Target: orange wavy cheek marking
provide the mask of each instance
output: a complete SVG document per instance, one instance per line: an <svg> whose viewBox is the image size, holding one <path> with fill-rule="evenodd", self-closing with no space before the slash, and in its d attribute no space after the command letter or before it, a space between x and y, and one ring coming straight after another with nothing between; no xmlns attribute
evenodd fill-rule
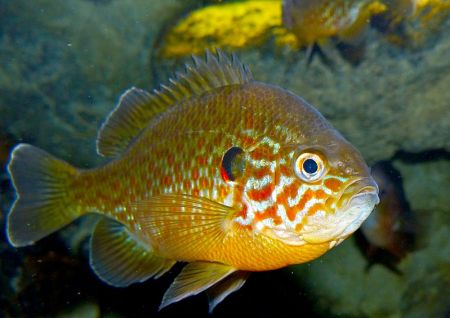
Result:
<svg viewBox="0 0 450 318"><path fill-rule="evenodd" d="M313 198L314 194L314 193L311 189L307 189L309 190L306 190L301 199L299 203L297 204L296 209L301 210L305 207L306 203Z"/></svg>
<svg viewBox="0 0 450 318"><path fill-rule="evenodd" d="M307 215L311 216L315 214L320 210L324 210L324 208L323 204L319 203L318 203L316 204L315 204L308 210Z"/></svg>
<svg viewBox="0 0 450 318"><path fill-rule="evenodd" d="M281 222L281 218L277 215L277 210L275 206L270 206L272 207L267 208L264 212L255 214L255 221L261 221L265 219L270 218L274 220L274 223Z"/></svg>
<svg viewBox="0 0 450 318"><path fill-rule="evenodd" d="M287 197L294 198L296 197L298 193L298 189L299 187L296 183L292 183L292 184L285 187L283 192Z"/></svg>
<svg viewBox="0 0 450 318"><path fill-rule="evenodd" d="M320 200L320 199L324 199L328 196L327 195L323 190L320 189L315 192L315 197Z"/></svg>
<svg viewBox="0 0 450 318"><path fill-rule="evenodd" d="M342 183L340 180L333 178L329 178L324 181L324 185L329 189L334 192L338 192L340 189L342 185Z"/></svg>

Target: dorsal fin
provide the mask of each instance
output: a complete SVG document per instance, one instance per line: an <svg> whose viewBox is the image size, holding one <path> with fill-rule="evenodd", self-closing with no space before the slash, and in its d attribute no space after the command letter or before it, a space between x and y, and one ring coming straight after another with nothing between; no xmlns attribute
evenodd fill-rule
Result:
<svg viewBox="0 0 450 318"><path fill-rule="evenodd" d="M241 64L234 54L228 57L221 51L217 49L217 56L213 55L210 51L206 51L206 60L193 56L193 64L186 64L185 72L177 72L174 79L170 79L168 85L161 85L160 90L154 90L152 94L134 87L126 91L120 98L118 105L109 115L99 131L97 141L97 152L104 156L115 156L123 152L133 140L149 123L153 118L175 103L204 93L220 87L231 85L248 83L253 79L250 71L245 65Z"/></svg>

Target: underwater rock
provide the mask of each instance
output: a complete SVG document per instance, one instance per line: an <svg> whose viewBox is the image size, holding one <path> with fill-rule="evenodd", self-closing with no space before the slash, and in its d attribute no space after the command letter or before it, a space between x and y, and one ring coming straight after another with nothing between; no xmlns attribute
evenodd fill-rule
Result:
<svg viewBox="0 0 450 318"><path fill-rule="evenodd" d="M49 0L19 1L0 1L0 110L0 127L6 127L6 131L22 141L36 144L82 166L98 161L95 151L95 136L103 118L113 107L122 91L134 85L150 88L152 80L150 68L146 67L146 59L163 25L183 13L188 7L197 4L197 0L175 0L159 1L137 0L105 1L89 1L69 0L56 3ZM66 142L66 136L70 136L71 142Z"/></svg>

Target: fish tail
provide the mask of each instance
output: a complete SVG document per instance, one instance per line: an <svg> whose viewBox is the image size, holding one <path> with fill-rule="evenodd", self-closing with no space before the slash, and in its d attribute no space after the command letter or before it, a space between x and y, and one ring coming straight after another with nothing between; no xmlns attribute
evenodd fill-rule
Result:
<svg viewBox="0 0 450 318"><path fill-rule="evenodd" d="M29 245L67 225L83 214L83 210L70 199L70 185L78 174L78 170L67 163L54 157L42 150L27 144L19 144L14 149L8 166L8 170L15 189L17 197L8 215L6 232L10 243L17 247Z"/></svg>

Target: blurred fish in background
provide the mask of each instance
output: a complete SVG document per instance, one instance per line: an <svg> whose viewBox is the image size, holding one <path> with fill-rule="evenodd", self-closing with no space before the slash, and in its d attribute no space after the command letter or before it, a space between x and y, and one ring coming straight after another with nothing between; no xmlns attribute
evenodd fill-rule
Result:
<svg viewBox="0 0 450 318"><path fill-rule="evenodd" d="M351 60L355 62L361 58L363 47L363 33L368 26L373 15L386 11L387 7L382 3L378 1L362 0L340 0L336 1L324 0L313 0L309 1L299 0L283 0L283 13L282 18L284 26L294 33L300 43L307 48L307 55L310 60L315 49L323 50L330 43L330 39L335 38L342 46L346 51L350 51Z"/></svg>
<svg viewBox="0 0 450 318"><path fill-rule="evenodd" d="M386 39L393 44L405 47L417 47L423 45L427 38L431 36L433 32L437 30L439 26L450 13L450 1L446 0L384 0L383 3L385 3L388 9L374 17L372 21L372 26L384 34Z"/></svg>
<svg viewBox="0 0 450 318"><path fill-rule="evenodd" d="M373 212L362 225L360 229L355 236L358 246L363 254L369 261L368 268L377 263L383 265L395 272L400 274L396 264L406 256L408 252L412 250L415 244L416 234L417 228L416 219L405 196L402 183L402 178L400 172L388 161L381 161L372 166L372 175L379 187L380 203Z"/></svg>

